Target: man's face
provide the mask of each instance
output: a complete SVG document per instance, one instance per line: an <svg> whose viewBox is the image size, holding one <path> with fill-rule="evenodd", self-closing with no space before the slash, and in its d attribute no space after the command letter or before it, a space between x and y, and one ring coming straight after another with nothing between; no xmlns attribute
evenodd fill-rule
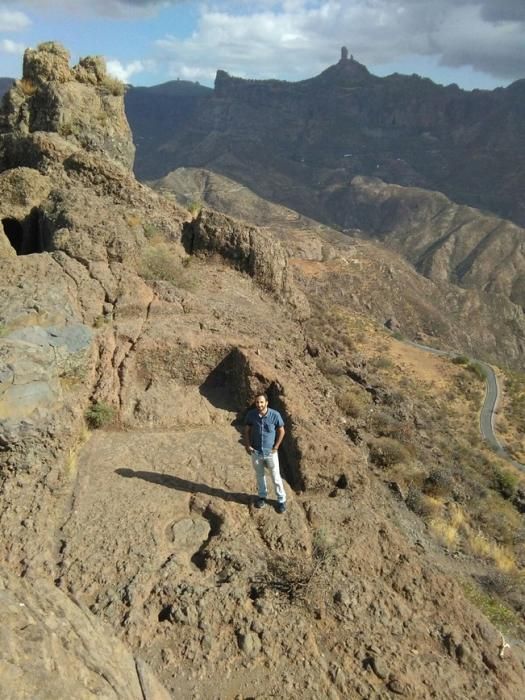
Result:
<svg viewBox="0 0 525 700"><path fill-rule="evenodd" d="M257 396L255 400L255 405L258 411L263 414L265 413L268 405L268 401L262 396Z"/></svg>

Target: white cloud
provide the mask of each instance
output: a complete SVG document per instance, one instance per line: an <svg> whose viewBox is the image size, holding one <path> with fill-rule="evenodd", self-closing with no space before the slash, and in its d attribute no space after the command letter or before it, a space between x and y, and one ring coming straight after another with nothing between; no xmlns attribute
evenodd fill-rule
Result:
<svg viewBox="0 0 525 700"><path fill-rule="evenodd" d="M160 58L168 68L169 75L211 81L218 67L238 76L302 78L311 75L339 59L339 47L345 44L356 59L369 66L385 64L411 56L433 56L445 66L467 66L501 78L511 79L525 76L525 51L522 47L525 25L524 0L449 0L365 0L259 0L255 2L217 2L214 6L200 5L198 25L192 35L184 39L168 35L156 42Z"/></svg>
<svg viewBox="0 0 525 700"><path fill-rule="evenodd" d="M127 83L132 76L145 70L146 67L143 61L136 60L126 64L121 63L119 60L112 59L107 61L107 70L109 74L125 83Z"/></svg>
<svg viewBox="0 0 525 700"><path fill-rule="evenodd" d="M26 16L23 12L10 10L0 5L0 30L5 32L10 31L20 31L30 26L31 21L27 15Z"/></svg>
<svg viewBox="0 0 525 700"><path fill-rule="evenodd" d="M411 61L417 71L417 57L431 57L434 63L455 67L470 67L476 71L507 80L525 77L525 50L522 45L525 34L525 0L92 0L88 2L71 2L67 0L0 0L0 32L26 28L31 20L19 9L37 12L57 8L65 17L110 16L118 20L144 18L144 22L161 10L179 4L194 5L199 22L189 37L164 36L156 42L157 56L171 75L211 82L217 69L222 68L235 75L299 79L313 75L338 59L340 46L346 45L355 58L370 67ZM171 15L166 11L167 27Z"/></svg>
<svg viewBox="0 0 525 700"><path fill-rule="evenodd" d="M10 54L19 55L23 55L25 48L26 48L24 44L18 43L8 39L0 40L0 51Z"/></svg>
<svg viewBox="0 0 525 700"><path fill-rule="evenodd" d="M89 2L72 2L68 0L4 0L5 5L14 4L41 11L50 8L58 8L69 15L78 16L98 15L118 18L143 17L153 14L160 8L186 1L184 0L93 0Z"/></svg>

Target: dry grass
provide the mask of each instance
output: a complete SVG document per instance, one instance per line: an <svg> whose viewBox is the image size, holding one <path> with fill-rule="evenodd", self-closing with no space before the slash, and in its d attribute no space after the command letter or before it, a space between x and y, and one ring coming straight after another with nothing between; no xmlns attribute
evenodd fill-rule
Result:
<svg viewBox="0 0 525 700"><path fill-rule="evenodd" d="M514 555L508 548L501 546L494 542L489 541L482 533L478 532L469 535L467 539L468 546L472 554L483 558L492 560L497 569L506 573L516 570L516 563Z"/></svg>
<svg viewBox="0 0 525 700"><path fill-rule="evenodd" d="M23 93L28 97L32 96L37 92L38 86L30 79L26 78L22 78L19 82L21 88Z"/></svg>
<svg viewBox="0 0 525 700"><path fill-rule="evenodd" d="M429 521L429 526L434 535L445 545L450 548L457 546L459 539L459 533L456 527L452 523L440 518L436 518Z"/></svg>
<svg viewBox="0 0 525 700"><path fill-rule="evenodd" d="M177 287L189 290L195 287L196 280L188 267L165 241L153 237L147 246L143 249L138 268L138 272L145 280L152 281L157 281L162 280L170 283Z"/></svg>
<svg viewBox="0 0 525 700"><path fill-rule="evenodd" d="M525 433L525 373L507 371L499 376L503 397L498 413L497 427L505 444L519 462L525 463L525 441L523 437Z"/></svg>

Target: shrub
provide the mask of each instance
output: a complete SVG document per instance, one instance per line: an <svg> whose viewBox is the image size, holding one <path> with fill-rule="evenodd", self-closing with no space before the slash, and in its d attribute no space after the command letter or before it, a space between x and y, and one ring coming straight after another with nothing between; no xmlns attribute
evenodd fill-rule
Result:
<svg viewBox="0 0 525 700"><path fill-rule="evenodd" d="M387 468L404 461L408 459L409 455L407 449L398 441L392 438L386 437L372 439L369 444L370 456L371 461L378 466L383 468Z"/></svg>
<svg viewBox="0 0 525 700"><path fill-rule="evenodd" d="M393 361L388 357L383 355L376 358L371 362L372 366L378 369L391 369L394 365Z"/></svg>
<svg viewBox="0 0 525 700"><path fill-rule="evenodd" d="M144 225L143 223L143 228L145 237L149 240L151 240L157 236L159 235L159 231L158 227L154 224L150 223L145 223Z"/></svg>
<svg viewBox="0 0 525 700"><path fill-rule="evenodd" d="M479 363L475 362L469 362L467 369L472 373L473 373L476 378L484 382L486 378L485 372L483 368Z"/></svg>
<svg viewBox="0 0 525 700"><path fill-rule="evenodd" d="M101 83L102 87L115 96L120 96L124 95L126 88L125 84L119 80L108 75L106 75Z"/></svg>
<svg viewBox="0 0 525 700"><path fill-rule="evenodd" d="M115 409L107 403L96 401L85 412L85 419L91 429L98 429L108 425L114 420L115 414Z"/></svg>
<svg viewBox="0 0 525 700"><path fill-rule="evenodd" d="M443 510L442 505L439 501L423 494L419 488L414 484L410 484L405 501L406 506L413 512L423 518L435 518L439 516Z"/></svg>
<svg viewBox="0 0 525 700"><path fill-rule="evenodd" d="M188 205L188 210L193 217L196 218L200 213L203 207L203 206L202 202L198 200L193 200L195 201L191 201Z"/></svg>
<svg viewBox="0 0 525 700"><path fill-rule="evenodd" d="M362 415L363 409L362 404L356 396L351 390L347 390L337 396L336 401L338 405L347 416L357 419Z"/></svg>
<svg viewBox="0 0 525 700"><path fill-rule="evenodd" d="M433 469L424 481L423 489L424 493L437 497L442 497L450 495L453 490L454 484L454 480L451 474L447 470L441 469Z"/></svg>
<svg viewBox="0 0 525 700"><path fill-rule="evenodd" d="M345 368L341 362L336 360L325 357L321 357L317 359L317 367L323 374L329 378L345 375Z"/></svg>
<svg viewBox="0 0 525 700"><path fill-rule="evenodd" d="M328 535L326 531L322 527L314 532L312 540L312 550L313 558L318 561L325 561L334 554L335 548L335 543Z"/></svg>
<svg viewBox="0 0 525 700"><path fill-rule="evenodd" d="M492 482L492 487L496 490L506 499L512 499L515 495L518 483L518 477L509 471L500 469L495 466Z"/></svg>
<svg viewBox="0 0 525 700"><path fill-rule="evenodd" d="M180 283L182 278L182 267L179 261L166 244L154 246L152 245L147 246L143 251L139 265L139 272L145 280L154 281L160 280L169 282L176 285Z"/></svg>
<svg viewBox="0 0 525 700"><path fill-rule="evenodd" d="M22 78L19 82L20 87L22 91L25 95L29 97L35 94L37 90L37 86L31 79L27 78Z"/></svg>

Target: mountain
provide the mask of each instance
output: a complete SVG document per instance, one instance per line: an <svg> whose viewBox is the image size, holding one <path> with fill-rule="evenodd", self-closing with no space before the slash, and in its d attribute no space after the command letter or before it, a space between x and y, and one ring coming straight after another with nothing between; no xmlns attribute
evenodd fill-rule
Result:
<svg viewBox="0 0 525 700"><path fill-rule="evenodd" d="M376 77L354 59L343 56L340 61L313 78L295 83L274 80L258 81L235 78L219 70L213 90L183 116L179 114L170 127L167 119L159 130L156 122L166 109L165 101L157 108L154 88L140 93L148 101L150 120L137 116L137 103L127 102L127 112L137 145L136 174L143 179L156 179L179 167L201 167L218 172L246 185L266 199L280 203L330 225L344 226L347 209L331 210L329 200L332 189L343 187L356 175L373 176L392 184L421 187L442 192L454 201L494 212L519 224L525 224L525 211L521 194L525 184L525 134L524 81L517 81L506 89L463 91L455 85L440 86L425 78L395 74L384 78Z"/></svg>
<svg viewBox="0 0 525 700"><path fill-rule="evenodd" d="M5 94L14 81L14 79L4 77L0 77L0 98Z"/></svg>
<svg viewBox="0 0 525 700"><path fill-rule="evenodd" d="M175 131L179 131L184 124L205 107L208 98L212 90L196 83L180 80L177 80L148 88L131 86L126 90L125 103L127 115L133 114L134 132L134 139L137 150L141 152L142 169L155 169L155 160L159 158L157 151L159 144L169 141Z"/></svg>
<svg viewBox="0 0 525 700"><path fill-rule="evenodd" d="M290 251L272 232L204 207L188 208L138 182L132 174L133 146L124 113L123 86L109 77L101 60L87 57L71 68L67 50L52 41L24 54L24 78L11 88L0 112L0 547L3 637L0 662L8 675L10 697L37 691L44 696L201 697L427 697L518 698L525 681L523 599L519 575L525 559L522 526L525 487L521 475L482 441L478 418L485 388L478 366L467 358L440 357L404 342L364 313L380 294L418 296L391 283L400 257L371 243L348 239L323 228L320 246L305 220L304 245L294 238ZM262 389L285 418L286 434L279 451L288 500L287 513L279 514L272 499L260 510L253 506L254 474L240 437L245 412ZM413 283L434 290L437 284L413 271ZM348 306L353 286L363 314ZM504 410L509 426L517 421L512 411Z"/></svg>

